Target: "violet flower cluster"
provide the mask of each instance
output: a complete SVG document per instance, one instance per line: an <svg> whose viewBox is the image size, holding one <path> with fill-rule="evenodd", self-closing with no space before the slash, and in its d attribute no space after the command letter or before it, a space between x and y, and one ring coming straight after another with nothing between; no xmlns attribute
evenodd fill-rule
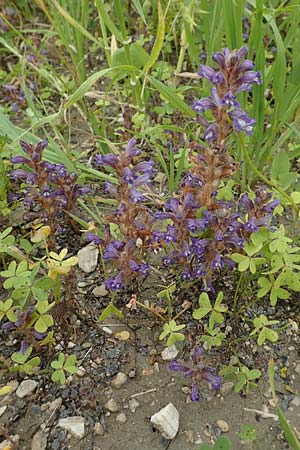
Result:
<svg viewBox="0 0 300 450"><path fill-rule="evenodd" d="M191 387L190 398L194 403L200 400L200 389L199 384L204 380L210 384L212 390L217 390L221 388L222 382L222 378L217 374L216 369L205 365L204 360L204 351L202 347L198 345L191 355L192 363L192 367L184 365L178 361L174 360L169 364L169 370L176 372L182 372L185 378L191 378L193 382Z"/></svg>
<svg viewBox="0 0 300 450"><path fill-rule="evenodd" d="M244 131L247 135L251 134L256 121L248 116L246 112L242 110L241 106L237 99L237 94L243 91L247 91L251 90L253 84L262 84L260 72L253 70L255 66L254 62L248 59L244 59L248 52L248 48L244 46L239 49L231 52L227 48L222 52L213 53L213 60L219 66L215 68L203 65L200 66L199 76L208 80L214 85L211 91L211 96L194 102L193 109L202 116L199 121L205 126L204 139L208 143L212 142L219 150L224 149L228 137L231 133L233 129L239 132ZM215 119L213 123L208 122L204 115L207 110L211 111Z"/></svg>
<svg viewBox="0 0 300 450"><path fill-rule="evenodd" d="M22 148L26 155L13 157L11 160L14 164L21 164L21 167L11 172L11 177L13 181L21 180L26 185L21 194L11 196L12 199L21 199L25 208L31 211L31 217L38 217L44 220L50 227L53 232L58 225L57 221L65 211L71 211L75 207L77 199L89 192L89 187L85 187L77 182L78 174L69 173L63 164L56 164L42 160L44 150L49 143L45 140L38 143L37 145L29 144L23 141L20 142Z"/></svg>
<svg viewBox="0 0 300 450"><path fill-rule="evenodd" d="M109 260L113 263L114 269L113 275L105 281L106 288L112 291L116 291L123 288L130 279L137 277L143 278L149 274L150 267L144 260L146 252L150 245L153 219L144 203L148 200L143 189L150 186L151 179L153 172L154 162L151 160L134 163L134 159L141 154L134 140L130 140L126 148L117 155L113 154L108 154L101 156L96 156L95 161L97 166L107 166L112 167L119 184L105 183L106 192L118 201L118 206L113 213L105 217L104 222L108 224L115 224L119 227L120 239L113 239L110 233L109 227L106 227L106 239L103 243L98 236L88 233L88 240L104 246L103 256L104 260Z"/></svg>
<svg viewBox="0 0 300 450"><path fill-rule="evenodd" d="M181 280L188 281L202 279L204 290L212 290L212 273L236 264L230 258L231 253L242 252L244 244L252 232L257 232L259 227L268 225L274 209L278 204L278 200L272 200L273 194L268 192L263 188L257 190L254 202L245 193L241 198L239 205L217 200L217 192L223 179L233 175L238 166L227 150L228 140L233 130L251 133L255 120L247 117L236 98L237 93L250 89L253 83L261 84L260 73L253 71L254 63L244 59L247 53L247 48L243 47L230 53L228 49L214 54L213 58L219 65L218 69L201 65L200 76L206 78L214 84L211 97L205 98L194 103L193 108L202 115L200 121L205 127L204 137L206 146L196 143L191 144L190 167L180 187L176 198L169 199L166 203L164 212L156 213L155 218L164 222L164 231L159 230L153 232L152 240L159 246L164 249L166 254L162 259L166 267L173 266L175 273L179 272ZM210 109L216 122L208 123L203 114Z"/></svg>
<svg viewBox="0 0 300 450"><path fill-rule="evenodd" d="M2 98L1 101L2 103L9 104L13 111L17 113L21 110L25 110L28 106L28 105L24 90L23 90L19 81L17 80L16 82L4 85L1 89ZM35 87L32 82L28 82L28 89L30 93L31 98L33 98L33 92L35 91Z"/></svg>

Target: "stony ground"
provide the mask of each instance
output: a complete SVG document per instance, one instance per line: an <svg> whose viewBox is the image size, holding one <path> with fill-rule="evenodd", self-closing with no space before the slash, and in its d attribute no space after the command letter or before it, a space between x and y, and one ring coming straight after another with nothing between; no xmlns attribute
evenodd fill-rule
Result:
<svg viewBox="0 0 300 450"><path fill-rule="evenodd" d="M97 270L91 266L88 271L82 267L77 273L77 292L73 309L62 314L56 347L48 355L53 358L59 352L76 353L80 368L77 374L69 377L66 387L50 382L47 371L25 379L17 375L10 381L14 391L0 399L0 450L16 449L29 450L161 450L198 450L201 443L213 443L221 433L230 437L233 450L281 450L289 448L284 439L275 412L267 381L267 363L272 355L278 368L276 375L276 392L287 417L296 429L300 432L300 390L299 335L290 327L280 334L280 341L274 346L257 347L254 340L246 342L236 350L241 362L250 367L259 365L264 375L257 389L251 390L247 396L234 393L232 382L226 382L220 392L211 392L205 384L201 389L202 398L199 403L191 403L189 398L190 380L168 371L168 362L174 355L162 352L164 348L158 337L162 326L153 317L140 311L134 314L127 311L125 319L120 321L113 316L100 324L96 319L108 300ZM175 416L170 417L168 426L177 431L175 438L166 440L150 421L152 416L170 403L174 405L179 415L178 432ZM19 345L13 335L9 337L2 335L0 341L0 352L4 357ZM239 436L242 424L255 426L257 439L251 443L241 441ZM187 343L179 348L178 358L189 362L189 348ZM209 352L210 365L216 366L220 358L227 359L218 351ZM285 310L292 312L293 305L284 304Z"/></svg>

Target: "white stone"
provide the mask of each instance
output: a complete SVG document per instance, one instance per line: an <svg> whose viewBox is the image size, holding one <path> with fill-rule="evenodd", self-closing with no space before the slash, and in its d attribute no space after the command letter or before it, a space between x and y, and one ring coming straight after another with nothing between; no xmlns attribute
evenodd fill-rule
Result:
<svg viewBox="0 0 300 450"><path fill-rule="evenodd" d="M86 374L86 370L83 366L79 366L76 374L77 376L82 377Z"/></svg>
<svg viewBox="0 0 300 450"><path fill-rule="evenodd" d="M131 398L129 401L129 406L128 406L130 411L133 413L135 413L136 409L138 408L140 404L139 403L135 398Z"/></svg>
<svg viewBox="0 0 300 450"><path fill-rule="evenodd" d="M80 269L86 273L90 273L94 271L96 269L98 262L99 253L99 249L93 244L90 244L85 247L79 250L77 254L78 260L78 265Z"/></svg>
<svg viewBox="0 0 300 450"><path fill-rule="evenodd" d="M120 413L116 416L116 421L122 424L126 423L127 418L126 417L125 413L122 412Z"/></svg>
<svg viewBox="0 0 300 450"><path fill-rule="evenodd" d="M75 437L76 438L80 439L84 437L85 429L84 418L79 416L71 416L73 417L64 418L59 420L58 425L60 427L66 430L71 433L71 435Z"/></svg>
<svg viewBox="0 0 300 450"><path fill-rule="evenodd" d="M34 435L31 446L31 450L45 450L47 446L47 438L44 432L40 431Z"/></svg>
<svg viewBox="0 0 300 450"><path fill-rule="evenodd" d="M166 407L163 408L151 417L150 421L161 433L166 439L173 439L176 435L178 431L179 427L179 414L177 410L173 404L169 403Z"/></svg>
<svg viewBox="0 0 300 450"><path fill-rule="evenodd" d="M96 286L93 290L92 292L95 297L102 297L107 295L108 293L107 289L106 288L104 283L99 286Z"/></svg>
<svg viewBox="0 0 300 450"><path fill-rule="evenodd" d="M293 405L297 407L299 407L300 405L300 396L295 396L291 402L291 405Z"/></svg>
<svg viewBox="0 0 300 450"><path fill-rule="evenodd" d="M162 359L165 361L171 361L174 359L175 359L179 352L177 348L174 343L174 345L173 346L165 348L161 354Z"/></svg>
<svg viewBox="0 0 300 450"><path fill-rule="evenodd" d="M227 396L233 389L234 387L234 383L230 381L223 383L220 389L220 392L223 397Z"/></svg>
<svg viewBox="0 0 300 450"><path fill-rule="evenodd" d="M101 423L100 422L96 422L94 426L94 432L96 435L103 436L105 432L105 431Z"/></svg>
<svg viewBox="0 0 300 450"><path fill-rule="evenodd" d="M295 368L295 372L298 374L300 374L300 363L298 363Z"/></svg>
<svg viewBox="0 0 300 450"><path fill-rule="evenodd" d="M119 372L113 379L111 382L112 387L119 389L117 388L119 388L126 383L127 379L127 375L121 372Z"/></svg>
<svg viewBox="0 0 300 450"><path fill-rule="evenodd" d="M111 412L115 412L119 411L120 408L119 407L116 401L117 400L111 399L107 401L104 406L105 406L106 409Z"/></svg>
<svg viewBox="0 0 300 450"><path fill-rule="evenodd" d="M4 414L7 408L7 405L0 407L0 417Z"/></svg>
<svg viewBox="0 0 300 450"><path fill-rule="evenodd" d="M23 380L16 390L16 395L20 398L22 398L31 394L34 392L38 385L38 382L34 380L29 380Z"/></svg>

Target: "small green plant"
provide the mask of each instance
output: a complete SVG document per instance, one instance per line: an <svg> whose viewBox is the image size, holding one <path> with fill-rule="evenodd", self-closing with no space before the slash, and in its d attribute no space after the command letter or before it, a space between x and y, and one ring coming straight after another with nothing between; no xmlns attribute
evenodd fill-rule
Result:
<svg viewBox="0 0 300 450"><path fill-rule="evenodd" d="M178 332L186 327L185 326L184 324L180 325L177 325L175 320L171 320L169 323L164 324L163 328L163 332L159 335L159 340L163 340L168 336L167 342L167 346L170 347L176 343L177 342L184 341L185 337L184 334Z"/></svg>
<svg viewBox="0 0 300 450"><path fill-rule="evenodd" d="M214 305L212 306L210 302L208 294L206 292L202 292L199 297L199 303L200 307L193 312L193 317L197 320L199 320L210 314L209 321L209 329L213 331L215 324L221 324L224 322L224 318L223 313L227 311L228 307L223 304L222 303L224 297L223 292L219 292L216 300Z"/></svg>
<svg viewBox="0 0 300 450"><path fill-rule="evenodd" d="M253 369L251 370L249 369L245 366L241 366L238 370L236 374L236 382L234 390L237 392L246 391L244 392L249 393L250 389L254 387L257 387L257 384L253 382L262 376L261 371L257 369Z"/></svg>
<svg viewBox="0 0 300 450"><path fill-rule="evenodd" d="M208 334L201 336L201 341L206 344L207 348L217 347L221 346L222 343L226 335L223 331L222 333L219 327L212 329L206 326L205 331Z"/></svg>
<svg viewBox="0 0 300 450"><path fill-rule="evenodd" d="M12 361L16 363L16 365L10 370L13 372L17 371L20 372L24 372L27 374L31 374L37 372L39 364L40 364L40 357L36 357L29 359L33 349L30 345L24 353L18 352L13 353L11 356Z"/></svg>
<svg viewBox="0 0 300 450"><path fill-rule="evenodd" d="M66 384L66 379L65 372L68 372L70 374L76 374L78 370L76 366L77 357L74 354L66 357L63 353L60 353L57 360L51 362L51 367L56 370L52 374L51 378L53 382L58 382L62 385Z"/></svg>
<svg viewBox="0 0 300 450"><path fill-rule="evenodd" d="M222 437L219 437L213 446L207 445L209 444L204 444L200 446L199 450L231 450L232 448L230 439L224 436L220 436Z"/></svg>
<svg viewBox="0 0 300 450"><path fill-rule="evenodd" d="M255 327L255 329L250 333L250 337L258 333L258 339L257 341L259 345L263 345L266 340L267 340L273 343L277 341L278 339L278 333L270 328L268 326L276 324L280 321L274 320L268 320L266 316L264 315L261 315L252 320Z"/></svg>
<svg viewBox="0 0 300 450"><path fill-rule="evenodd" d="M240 272L244 272L248 270L253 274L255 274L259 266L265 262L265 258L260 257L255 255L261 250L262 246L261 244L257 245L249 243L245 243L244 248L246 255L238 253L234 253L231 258L234 262L238 263L238 269Z"/></svg>
<svg viewBox="0 0 300 450"><path fill-rule="evenodd" d="M252 425L243 424L240 428L239 438L243 441L246 442L252 442L256 440L257 438L256 428Z"/></svg>

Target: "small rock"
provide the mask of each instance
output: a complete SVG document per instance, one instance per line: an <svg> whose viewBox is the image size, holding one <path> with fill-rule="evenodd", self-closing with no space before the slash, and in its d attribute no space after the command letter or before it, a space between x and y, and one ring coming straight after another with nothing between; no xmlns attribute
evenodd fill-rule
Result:
<svg viewBox="0 0 300 450"><path fill-rule="evenodd" d="M116 401L117 400L111 399L107 401L104 406L105 406L106 409L111 412L115 412L119 411L120 408L119 407Z"/></svg>
<svg viewBox="0 0 300 450"><path fill-rule="evenodd" d="M31 446L31 450L45 450L47 446L47 438L44 432L40 431L39 431L34 435Z"/></svg>
<svg viewBox="0 0 300 450"><path fill-rule="evenodd" d="M111 384L113 387L118 389L119 388L126 383L127 379L127 375L121 372L119 372L113 379L111 382Z"/></svg>
<svg viewBox="0 0 300 450"><path fill-rule="evenodd" d="M77 345L75 343L70 341L68 344L68 349L71 349L75 347Z"/></svg>
<svg viewBox="0 0 300 450"><path fill-rule="evenodd" d="M0 417L4 414L7 408L7 405L0 407Z"/></svg>
<svg viewBox="0 0 300 450"><path fill-rule="evenodd" d="M113 330L111 328L104 326L102 329L104 332L110 335L114 334L113 333Z"/></svg>
<svg viewBox="0 0 300 450"><path fill-rule="evenodd" d="M82 282L78 282L77 285L79 288L83 288L89 285L88 284L88 283L84 281L80 281Z"/></svg>
<svg viewBox="0 0 300 450"><path fill-rule="evenodd" d="M184 385L181 389L181 391L185 394L189 394L191 389L189 387L185 386Z"/></svg>
<svg viewBox="0 0 300 450"><path fill-rule="evenodd" d="M188 430L184 431L184 432L186 436L186 442L189 443L193 443L194 441L194 434L193 430Z"/></svg>
<svg viewBox="0 0 300 450"><path fill-rule="evenodd" d="M38 385L38 382L34 380L29 380L31 379L27 380L23 380L19 386L18 387L16 393L17 397L22 398L31 394L34 392Z"/></svg>
<svg viewBox="0 0 300 450"><path fill-rule="evenodd" d="M223 383L220 389L220 392L223 397L227 396L233 389L234 387L234 383L230 381Z"/></svg>
<svg viewBox="0 0 300 450"><path fill-rule="evenodd" d="M133 369L130 369L128 376L131 378L134 378L136 375L136 368L131 368Z"/></svg>
<svg viewBox="0 0 300 450"><path fill-rule="evenodd" d="M300 396L295 396L291 402L291 405L298 407L300 407Z"/></svg>
<svg viewBox="0 0 300 450"><path fill-rule="evenodd" d="M95 297L102 297L107 295L108 293L107 289L106 288L104 282L103 284L94 288L92 292Z"/></svg>
<svg viewBox="0 0 300 450"><path fill-rule="evenodd" d="M105 432L105 431L101 423L100 422L96 422L94 426L94 433L99 436L103 436Z"/></svg>
<svg viewBox="0 0 300 450"><path fill-rule="evenodd" d="M135 413L136 409L138 408L140 404L139 403L135 398L131 398L129 401L129 406L128 406L130 411L133 413Z"/></svg>
<svg viewBox="0 0 300 450"><path fill-rule="evenodd" d="M174 359L175 359L179 352L175 344L170 347L166 347L161 354L162 359L165 361L171 361Z"/></svg>
<svg viewBox="0 0 300 450"><path fill-rule="evenodd" d="M86 374L86 370L83 366L79 366L76 374L77 375L80 377L82 377Z"/></svg>
<svg viewBox="0 0 300 450"><path fill-rule="evenodd" d="M201 437L198 437L194 442L194 444L203 444L203 441Z"/></svg>
<svg viewBox="0 0 300 450"><path fill-rule="evenodd" d="M300 374L300 363L298 363L295 368L295 372L298 374Z"/></svg>
<svg viewBox="0 0 300 450"><path fill-rule="evenodd" d="M220 429L222 433L225 433L229 431L229 426L227 422L223 420L218 420L216 423L217 425Z"/></svg>
<svg viewBox="0 0 300 450"><path fill-rule="evenodd" d="M155 373L159 374L160 372L159 366L158 362L155 362L154 365L154 369Z"/></svg>
<svg viewBox="0 0 300 450"><path fill-rule="evenodd" d="M59 420L58 425L60 427L71 433L71 435L75 437L76 438L81 439L84 437L85 429L84 418L79 416L74 416L65 418Z"/></svg>
<svg viewBox="0 0 300 450"><path fill-rule="evenodd" d="M90 244L79 250L77 254L78 260L78 265L80 269L86 273L90 273L94 271L96 268L98 263L99 251L98 246L97 248L94 244Z"/></svg>
<svg viewBox="0 0 300 450"><path fill-rule="evenodd" d="M126 423L127 418L126 417L125 413L122 412L120 413L116 416L116 421L123 424Z"/></svg>
<svg viewBox="0 0 300 450"><path fill-rule="evenodd" d="M173 439L176 435L178 431L179 427L179 414L177 410L173 404L169 403L166 407L163 408L151 417L150 422L161 432L162 436L168 439Z"/></svg>

